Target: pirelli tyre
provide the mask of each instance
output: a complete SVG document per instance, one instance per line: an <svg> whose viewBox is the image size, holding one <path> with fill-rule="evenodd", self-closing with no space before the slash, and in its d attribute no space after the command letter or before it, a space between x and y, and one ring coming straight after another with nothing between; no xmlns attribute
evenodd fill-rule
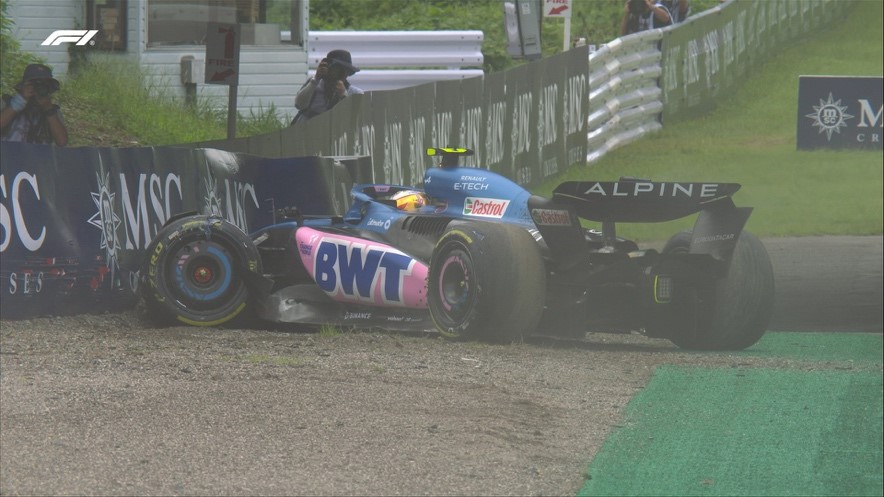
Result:
<svg viewBox="0 0 884 497"><path fill-rule="evenodd" d="M669 335L669 339L680 347L688 349L719 350L742 350L754 344L765 334L773 312L775 283L770 258L762 242L755 235L744 231L738 239L726 277L715 281L710 289L698 288L694 293L696 304L694 308L694 327L687 326L683 329L675 330ZM687 253L690 246L691 232L681 232L672 237L664 247L663 253Z"/></svg>
<svg viewBox="0 0 884 497"><path fill-rule="evenodd" d="M261 264L257 249L248 236L232 224L216 216L194 215L174 221L163 228L147 248L141 290L151 318L168 324L181 323L198 326L218 326L245 315L250 304L249 291L244 275L249 271L261 274Z"/></svg>
<svg viewBox="0 0 884 497"><path fill-rule="evenodd" d="M452 221L435 246L430 265L428 280L428 302L432 318L439 331L447 337L457 339L474 339L506 343L519 340L523 335L533 332L541 317L545 298L546 271L539 247L531 235L523 228L499 223L464 221Z"/></svg>

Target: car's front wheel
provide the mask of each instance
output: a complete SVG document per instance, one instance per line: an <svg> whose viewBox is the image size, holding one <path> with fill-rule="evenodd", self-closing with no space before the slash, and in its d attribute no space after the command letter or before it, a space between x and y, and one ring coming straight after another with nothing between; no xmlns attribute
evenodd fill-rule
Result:
<svg viewBox="0 0 884 497"><path fill-rule="evenodd" d="M260 274L261 267L257 249L247 235L234 225L219 218L199 215L183 218L166 225L147 247L146 260L142 271L144 278L141 290L151 317L161 322L172 323L176 322L199 326L214 326L224 324L242 315L250 304L249 291L244 276L245 272L250 271Z"/></svg>

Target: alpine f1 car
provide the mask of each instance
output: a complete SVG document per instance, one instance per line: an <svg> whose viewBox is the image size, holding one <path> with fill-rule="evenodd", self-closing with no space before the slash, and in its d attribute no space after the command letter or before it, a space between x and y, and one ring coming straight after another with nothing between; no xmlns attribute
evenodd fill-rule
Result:
<svg viewBox="0 0 884 497"><path fill-rule="evenodd" d="M735 206L731 197L741 186L733 183L681 183L622 178L618 181L576 181L561 183L549 198L534 195L502 176L485 169L458 167L458 157L473 154L469 149L433 148L427 154L441 157L441 164L426 171L422 189L386 184L357 184L351 189L352 204L344 216L304 216L293 206L278 210L282 220L248 235L218 216L190 215L170 221L150 243L142 272L144 297L152 314L170 321L212 327L248 314L267 321L407 330L437 330L447 337L509 342L531 333L582 338L587 331L640 331L690 349L742 349L757 342L766 330L773 308L774 281L770 260L762 242L742 228L753 209ZM675 234L660 252L616 236L615 223L667 221L699 213L692 231ZM600 231L582 228L580 218L600 223Z"/></svg>

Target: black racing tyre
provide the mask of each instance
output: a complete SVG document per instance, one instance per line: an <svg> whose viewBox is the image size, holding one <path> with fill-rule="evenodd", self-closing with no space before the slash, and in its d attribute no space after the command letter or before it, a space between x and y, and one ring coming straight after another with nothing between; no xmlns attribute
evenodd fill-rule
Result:
<svg viewBox="0 0 884 497"><path fill-rule="evenodd" d="M762 242L752 234L744 231L737 242L727 276L716 281L711 288L696 290L695 329L673 334L668 338L681 348L708 350L742 350L754 344L765 334L773 312L775 287L773 271L769 256ZM675 235L664 247L663 253L688 253L692 233L684 232Z"/></svg>
<svg viewBox="0 0 884 497"><path fill-rule="evenodd" d="M541 317L545 300L546 270L538 244L525 228L499 223L464 221L453 221L436 244L430 264L428 282L428 295L430 312L436 326L445 337L456 339L477 339L494 342L510 343L535 329Z"/></svg>
<svg viewBox="0 0 884 497"><path fill-rule="evenodd" d="M141 291L151 318L168 324L179 323L198 326L219 326L245 314L251 303L244 275L247 270L261 274L261 264L257 249L248 236L233 224L214 216L197 215L183 218L166 225L157 235L147 248Z"/></svg>

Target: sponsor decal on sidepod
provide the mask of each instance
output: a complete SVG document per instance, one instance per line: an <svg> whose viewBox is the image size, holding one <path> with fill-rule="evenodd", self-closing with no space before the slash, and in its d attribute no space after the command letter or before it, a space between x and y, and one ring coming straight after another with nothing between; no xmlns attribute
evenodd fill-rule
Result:
<svg viewBox="0 0 884 497"><path fill-rule="evenodd" d="M464 215L484 217L495 218L502 218L510 202L509 200L487 198L467 197L465 200L463 213Z"/></svg>
<svg viewBox="0 0 884 497"><path fill-rule="evenodd" d="M532 209L531 214L536 224L548 226L571 226L571 221L570 215L567 210L549 209Z"/></svg>
<svg viewBox="0 0 884 497"><path fill-rule="evenodd" d="M318 286L336 301L363 303L385 306L426 308L426 280L428 272L427 266L394 248L380 243L353 237L325 233L303 226L296 233L302 262Z"/></svg>

